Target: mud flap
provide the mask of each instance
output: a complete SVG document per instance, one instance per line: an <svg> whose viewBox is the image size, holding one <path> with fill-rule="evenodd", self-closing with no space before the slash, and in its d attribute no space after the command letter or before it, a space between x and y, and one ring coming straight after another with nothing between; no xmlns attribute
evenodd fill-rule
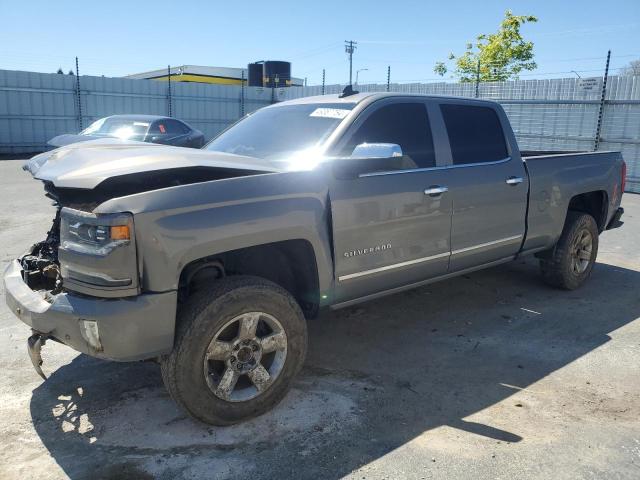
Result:
<svg viewBox="0 0 640 480"><path fill-rule="evenodd" d="M27 341L28 345L28 350L29 356L36 372L41 376L43 380L46 380L46 377L41 367L43 363L41 355L41 349L47 338L38 333L34 333Z"/></svg>

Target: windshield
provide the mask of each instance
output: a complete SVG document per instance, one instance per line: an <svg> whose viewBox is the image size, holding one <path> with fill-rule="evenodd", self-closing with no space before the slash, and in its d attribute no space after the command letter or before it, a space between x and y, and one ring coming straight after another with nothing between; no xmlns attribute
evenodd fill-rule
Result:
<svg viewBox="0 0 640 480"><path fill-rule="evenodd" d="M270 159L277 160L288 156L292 153L313 148L320 145L335 129L354 107L356 103L338 103L334 104L320 103L318 104L305 104L287 105L261 109L250 115L223 132L203 148L208 150L224 152L264 159Z"/></svg>
<svg viewBox="0 0 640 480"><path fill-rule="evenodd" d="M128 118L111 117L107 117L96 121L80 133L82 135L92 135L116 137L124 139L131 139L144 136L147 132L150 122L137 120Z"/></svg>

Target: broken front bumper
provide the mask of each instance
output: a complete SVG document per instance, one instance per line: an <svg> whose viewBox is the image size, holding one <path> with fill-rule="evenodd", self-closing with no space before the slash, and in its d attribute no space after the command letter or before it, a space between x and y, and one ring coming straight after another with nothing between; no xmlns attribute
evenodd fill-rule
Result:
<svg viewBox="0 0 640 480"><path fill-rule="evenodd" d="M14 259L5 271L4 280L6 302L14 314L44 338L52 338L78 351L96 357L120 361L131 361L149 359L171 351L173 344L177 298L177 292L146 294L133 297L110 299L92 297L67 293L53 294L48 302L41 293L31 290L23 280L21 263Z"/></svg>

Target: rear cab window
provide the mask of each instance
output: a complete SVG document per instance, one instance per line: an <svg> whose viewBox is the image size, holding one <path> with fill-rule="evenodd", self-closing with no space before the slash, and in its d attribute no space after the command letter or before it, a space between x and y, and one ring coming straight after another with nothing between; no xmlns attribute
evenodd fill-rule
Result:
<svg viewBox="0 0 640 480"><path fill-rule="evenodd" d="M484 163L505 160L508 156L508 152L503 129L499 118L494 108L474 105L451 104L447 103L440 106L447 132L454 165L459 165L475 163Z"/></svg>

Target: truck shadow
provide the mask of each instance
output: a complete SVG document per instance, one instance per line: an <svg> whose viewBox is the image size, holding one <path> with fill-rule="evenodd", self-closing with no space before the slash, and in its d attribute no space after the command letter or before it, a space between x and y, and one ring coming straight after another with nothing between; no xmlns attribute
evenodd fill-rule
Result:
<svg viewBox="0 0 640 480"><path fill-rule="evenodd" d="M34 390L30 406L34 427L52 456L70 478L221 478L339 478L414 440L434 452L454 447L464 451L464 442L519 442L536 431L518 416L535 406L535 383L610 341L609 333L640 317L640 272L599 263L589 284L577 292L560 292L541 284L534 261L518 262L407 292L337 312L325 312L310 324L309 361L291 393L274 411L244 424L223 428L210 427L190 420L175 406L163 389L158 366L152 363L120 364L79 356L53 373L49 380ZM568 396L575 385L560 385L557 390L537 394ZM482 414L489 407L500 408L498 416ZM577 385L589 379L578 378Z"/></svg>

